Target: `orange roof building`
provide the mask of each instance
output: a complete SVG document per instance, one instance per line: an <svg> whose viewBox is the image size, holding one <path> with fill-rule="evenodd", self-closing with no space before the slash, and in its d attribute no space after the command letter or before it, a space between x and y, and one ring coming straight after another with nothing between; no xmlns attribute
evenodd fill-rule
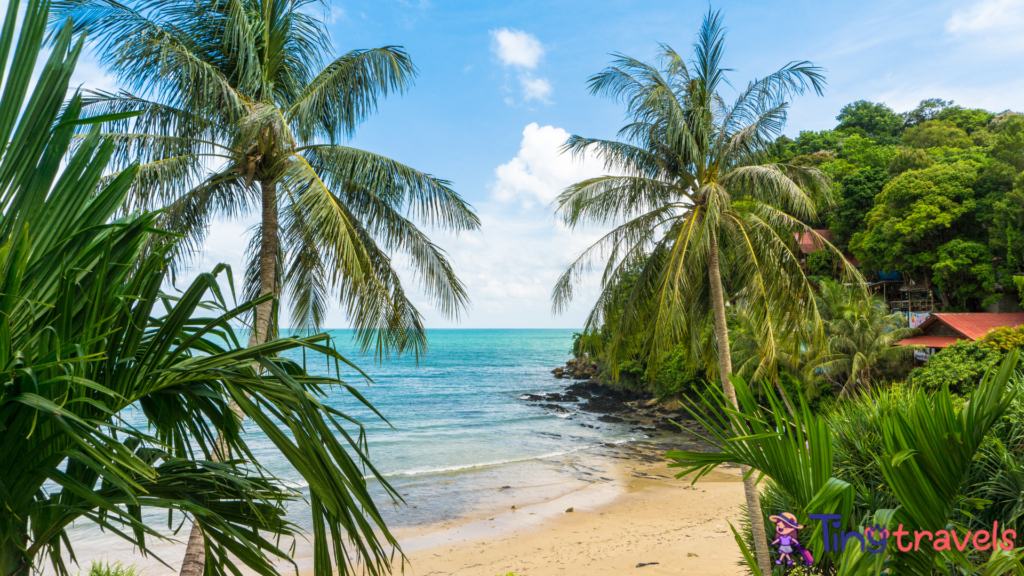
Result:
<svg viewBox="0 0 1024 576"><path fill-rule="evenodd" d="M821 239L833 244L835 240L831 230L827 229L812 230L816 235L809 233L793 233L796 239L801 253L805 255L824 249Z"/></svg>
<svg viewBox="0 0 1024 576"><path fill-rule="evenodd" d="M913 345L923 345L931 351L950 346L960 340L978 340L994 329L1004 327L1016 327L1024 324L1024 313L937 313L930 316L919 326L923 334L899 341L894 344L898 346Z"/></svg>
<svg viewBox="0 0 1024 576"><path fill-rule="evenodd" d="M805 260L807 255L825 249L825 245L822 242L823 240L834 245L835 239L831 230L827 229L816 229L811 233L794 233L794 237L797 243L801 258L801 265L805 265ZM850 252L844 252L843 257L845 260L842 265L850 264L856 267L860 265L856 258Z"/></svg>

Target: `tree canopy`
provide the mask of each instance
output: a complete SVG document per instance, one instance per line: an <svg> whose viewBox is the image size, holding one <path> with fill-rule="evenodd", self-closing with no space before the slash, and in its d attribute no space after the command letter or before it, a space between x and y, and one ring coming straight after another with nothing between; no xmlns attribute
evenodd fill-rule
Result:
<svg viewBox="0 0 1024 576"><path fill-rule="evenodd" d="M874 138L894 137L899 135L903 128L904 120L890 108L884 104L861 100L847 105L842 108L836 118L839 123L837 129L842 131L859 130L868 136Z"/></svg>

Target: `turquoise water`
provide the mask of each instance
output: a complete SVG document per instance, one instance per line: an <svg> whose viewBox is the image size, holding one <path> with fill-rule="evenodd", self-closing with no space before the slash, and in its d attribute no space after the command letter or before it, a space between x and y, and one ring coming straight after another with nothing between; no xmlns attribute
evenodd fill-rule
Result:
<svg viewBox="0 0 1024 576"><path fill-rule="evenodd" d="M397 528L439 523L507 507L512 503L540 500L566 492L574 483L604 472L594 471L585 457L606 443L630 439L626 426L596 422L591 414L556 414L519 400L521 394L561 390L568 381L554 379L550 371L568 360L572 330L433 330L428 333L430 351L417 363L410 356L376 365L372 357L358 354L347 331L334 331L336 348L371 376L373 384L366 383L353 371L342 375L349 383L358 384L362 394L391 422L393 430L342 389L333 390L326 403L361 421L366 427L372 462L406 500L406 506L392 506L377 485L373 487L389 525ZM261 462L282 479L301 487L303 481L255 431L248 441ZM312 372L329 373L325 361L306 355L307 368ZM304 525L301 502L293 506L295 520ZM301 361L300 351L291 358Z"/></svg>
<svg viewBox="0 0 1024 576"><path fill-rule="evenodd" d="M332 389L324 402L365 423L373 463L405 500L405 504L393 503L374 479L369 487L388 527L401 538L467 520L489 516L510 508L552 499L613 475L607 468L607 453L623 448L617 445L639 438L624 425L598 422L596 414L576 413L560 415L518 399L523 394L561 391L569 381L555 379L550 371L568 360L572 330L430 330L430 351L417 363L409 357L378 364L357 352L347 331L334 331L334 346L373 378L369 385L354 371L342 374L392 423L390 428L343 389ZM69 533L82 567L93 561L124 561L145 569L152 575L171 573L152 557L144 558L123 541L91 524L74 525ZM263 434L250 423L246 440L261 463L280 479L304 493L303 479L279 455ZM151 543L158 555L176 567L181 560L189 528L186 523L171 541ZM289 505L289 519L309 530L308 504L300 498ZM324 356L306 354L306 366L311 372L330 373ZM167 517L154 511L146 516L152 526L166 525ZM131 424L144 427L140 412L124 415ZM309 556L310 550L300 543L296 558ZM291 357L301 362L301 351Z"/></svg>

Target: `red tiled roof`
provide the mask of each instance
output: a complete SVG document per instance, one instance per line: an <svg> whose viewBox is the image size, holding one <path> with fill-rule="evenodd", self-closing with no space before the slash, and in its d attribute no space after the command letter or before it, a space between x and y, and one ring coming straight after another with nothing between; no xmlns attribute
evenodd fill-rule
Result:
<svg viewBox="0 0 1024 576"><path fill-rule="evenodd" d="M895 343L896 346L921 345L931 348L944 348L952 345L957 342L960 338L949 336L922 335L905 339Z"/></svg>
<svg viewBox="0 0 1024 576"><path fill-rule="evenodd" d="M820 244L820 240L812 234L808 233L794 233L794 236L798 243L801 253L808 254L815 252L823 248ZM834 238L830 229L822 229L812 231L830 243L834 243Z"/></svg>
<svg viewBox="0 0 1024 576"><path fill-rule="evenodd" d="M993 329L1003 327L1015 327L1024 324L1024 313L938 313L931 316L918 327L924 329L936 321L943 323L962 335L966 338L973 340L979 339Z"/></svg>

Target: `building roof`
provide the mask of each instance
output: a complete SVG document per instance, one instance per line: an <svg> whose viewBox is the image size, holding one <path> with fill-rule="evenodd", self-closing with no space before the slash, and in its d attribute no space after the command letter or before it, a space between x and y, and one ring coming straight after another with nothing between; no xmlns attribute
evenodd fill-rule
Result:
<svg viewBox="0 0 1024 576"><path fill-rule="evenodd" d="M955 344L960 338L949 336L921 335L902 340L894 344L897 346L920 345L930 348L944 348Z"/></svg>
<svg viewBox="0 0 1024 576"><path fill-rule="evenodd" d="M1024 325L1024 313L938 313L931 316L918 327L924 329L936 322L944 324L969 340L977 340L992 330L1001 327L1013 327Z"/></svg>
<svg viewBox="0 0 1024 576"><path fill-rule="evenodd" d="M809 233L794 233L794 236L797 241L801 253L805 254L809 254L823 249L819 238ZM813 230L813 232L829 243L834 243L834 237L830 229Z"/></svg>

